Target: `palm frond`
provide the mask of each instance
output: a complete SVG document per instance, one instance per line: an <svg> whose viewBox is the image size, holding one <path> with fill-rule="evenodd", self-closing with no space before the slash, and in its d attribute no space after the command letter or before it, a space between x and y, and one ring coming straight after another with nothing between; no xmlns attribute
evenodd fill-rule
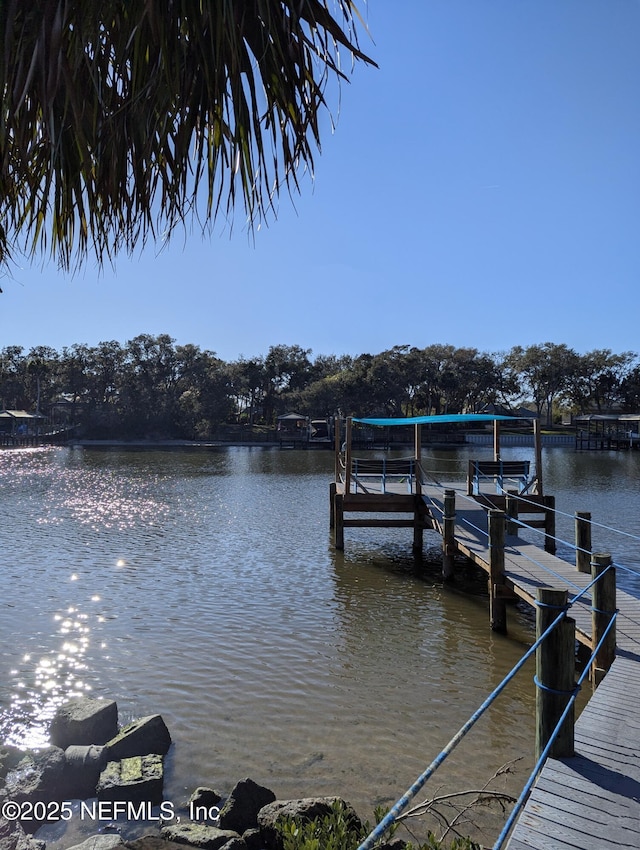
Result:
<svg viewBox="0 0 640 850"><path fill-rule="evenodd" d="M0 265L16 250L50 253L66 269L81 264L92 252L100 262L160 234L166 236L193 214L206 226L221 214L231 218L239 205L251 226L267 217L280 190L297 191L299 169L313 169L314 154L320 143L319 114L328 107L326 93L329 82L346 78L340 63L341 53L374 65L359 49L356 28L359 13L351 0L319 0L102 0L98 3L69 0L0 0L0 93Z"/></svg>

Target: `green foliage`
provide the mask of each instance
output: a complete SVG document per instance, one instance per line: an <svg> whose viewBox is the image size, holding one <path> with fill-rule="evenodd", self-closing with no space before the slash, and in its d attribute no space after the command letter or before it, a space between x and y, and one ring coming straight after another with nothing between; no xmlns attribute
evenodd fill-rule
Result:
<svg viewBox="0 0 640 850"><path fill-rule="evenodd" d="M331 814L310 821L300 822L290 818L283 818L278 824L278 829L282 837L284 850L356 850L372 829L369 823L360 824L354 820L351 810L340 801L336 801L332 806ZM406 844L404 850L480 850L479 846L467 838L457 838L447 845L439 840L430 832L426 842L418 845ZM375 847L384 848L389 838L378 839ZM376 809L376 823L386 814L380 809ZM389 830L392 835L395 830L396 825Z"/></svg>
<svg viewBox="0 0 640 850"><path fill-rule="evenodd" d="M48 0L41 2L5 0L0 6L0 268L14 248L50 253L65 269L83 261L92 250L99 262L123 248L130 251L150 237L165 236L191 213L197 221L210 223L221 213L226 219L238 205L253 223L274 212L274 193L298 191L299 174L313 169L314 153L320 142L320 116L327 108L328 87L344 78L344 55L372 63L357 47L358 11L351 0L304 0L182 0L173 3L144 0Z"/></svg>

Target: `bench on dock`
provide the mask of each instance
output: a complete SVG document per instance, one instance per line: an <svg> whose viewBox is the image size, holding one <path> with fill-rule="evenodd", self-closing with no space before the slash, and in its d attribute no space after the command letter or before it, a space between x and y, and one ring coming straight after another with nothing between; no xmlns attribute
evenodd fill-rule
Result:
<svg viewBox="0 0 640 850"><path fill-rule="evenodd" d="M512 482L517 484L518 493L524 493L530 483L530 461L502 460L486 461L470 460L467 479L467 495L477 495L482 493L481 484L488 481L494 484L497 492L502 493L508 489L508 484Z"/></svg>
<svg viewBox="0 0 640 850"><path fill-rule="evenodd" d="M406 483L408 492L412 493L412 486L416 472L416 463L415 458L388 458L352 458L351 469L351 474L356 486L366 492L370 492L371 485L375 485L375 492L386 493L386 482ZM368 486L365 486L364 480Z"/></svg>

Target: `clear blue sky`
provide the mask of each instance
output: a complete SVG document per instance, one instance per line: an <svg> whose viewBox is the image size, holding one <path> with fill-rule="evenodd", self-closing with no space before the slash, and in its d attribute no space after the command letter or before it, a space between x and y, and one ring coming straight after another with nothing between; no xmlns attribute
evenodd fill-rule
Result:
<svg viewBox="0 0 640 850"><path fill-rule="evenodd" d="M13 278L0 281L0 344L67 346L113 339L123 343L141 333L169 333L179 344L194 343L228 360L267 353L272 344L298 344L318 354L376 353L397 344L471 346L490 352L547 341L565 343L582 352L598 348L640 351L640 2L631 0L372 0L360 2L373 40L362 34L361 45L379 63L379 70L360 65L342 91L336 133L326 130L313 181L306 180L294 206L283 196L277 221L257 233L252 244L239 218L231 235L220 222L212 239L178 234L163 252L150 245L135 259L123 257L100 274L91 266L75 277L62 275L51 262L17 270Z"/></svg>

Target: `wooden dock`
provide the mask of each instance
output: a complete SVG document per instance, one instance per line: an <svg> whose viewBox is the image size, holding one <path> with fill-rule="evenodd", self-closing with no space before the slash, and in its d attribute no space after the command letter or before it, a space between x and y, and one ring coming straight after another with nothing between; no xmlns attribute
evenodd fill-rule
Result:
<svg viewBox="0 0 640 850"><path fill-rule="evenodd" d="M575 725L574 756L547 759L509 837L497 846L511 850L604 850L608 848L640 848L640 599L618 588L614 605L617 609L615 657L607 672L593 669L598 685ZM414 458L382 463L360 460L359 469L348 456L348 474L337 475L331 491L333 526L337 527L335 541L344 546L344 526L401 526L414 527L414 550L420 549L423 528L434 528L443 535L443 567L457 552L474 562L488 574L492 627L506 630L506 600L519 599L533 606L542 587L566 591L570 600L590 585L592 575L555 556L553 500L539 494L520 498L520 513L535 513L532 527L540 529L540 538L534 543L513 532L518 526L505 526L504 507L510 507L506 496L471 493L471 483L464 489L427 483L419 468L419 440ZM575 639L590 653L595 645L592 589L573 604L569 615L575 622ZM491 524L499 513L503 529L499 547L490 544ZM345 509L364 514L358 519L337 518L336 513ZM372 511L384 513L380 519L368 516ZM496 575L496 563L500 565L500 576ZM502 550L496 562L496 548ZM410 515L400 520L398 513Z"/></svg>

